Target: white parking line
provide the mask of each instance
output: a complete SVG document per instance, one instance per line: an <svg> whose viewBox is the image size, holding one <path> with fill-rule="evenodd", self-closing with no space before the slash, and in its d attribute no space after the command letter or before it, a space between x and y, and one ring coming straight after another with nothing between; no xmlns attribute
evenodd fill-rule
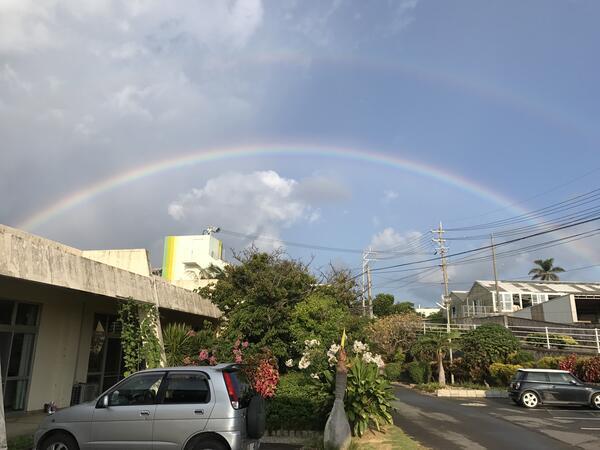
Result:
<svg viewBox="0 0 600 450"><path fill-rule="evenodd" d="M584 430L600 430L600 428L586 427L582 427L579 429Z"/></svg>
<svg viewBox="0 0 600 450"><path fill-rule="evenodd" d="M562 419L581 420L600 420L600 417L596 417L592 418L588 417L565 417L553 416L552 419Z"/></svg>

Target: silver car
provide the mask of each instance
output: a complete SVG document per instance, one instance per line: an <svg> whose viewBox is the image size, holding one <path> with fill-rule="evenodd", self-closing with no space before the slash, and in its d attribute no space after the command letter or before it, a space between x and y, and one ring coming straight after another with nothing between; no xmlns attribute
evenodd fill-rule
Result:
<svg viewBox="0 0 600 450"><path fill-rule="evenodd" d="M123 380L101 395L96 401L82 404L61 410L45 418L35 434L34 443L36 450L98 450L102 449L145 450L219 450L258 449L265 426L265 412L264 401L258 396L252 396L239 365L223 364L215 366L164 368L141 371Z"/></svg>

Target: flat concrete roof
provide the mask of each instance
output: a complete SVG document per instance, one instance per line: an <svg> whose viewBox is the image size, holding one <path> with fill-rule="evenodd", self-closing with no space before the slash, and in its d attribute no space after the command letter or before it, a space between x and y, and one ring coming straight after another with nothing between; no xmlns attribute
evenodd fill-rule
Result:
<svg viewBox="0 0 600 450"><path fill-rule="evenodd" d="M222 314L218 307L208 300L193 292L173 285L158 276L145 276L86 258L81 250L0 224L0 275L55 286L77 290L119 299L132 298L139 301L156 304L158 307L180 311L210 318L219 318Z"/></svg>

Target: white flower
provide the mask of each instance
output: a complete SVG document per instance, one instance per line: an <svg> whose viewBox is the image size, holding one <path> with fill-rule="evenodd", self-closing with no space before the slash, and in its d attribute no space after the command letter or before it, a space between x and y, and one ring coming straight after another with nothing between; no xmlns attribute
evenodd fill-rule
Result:
<svg viewBox="0 0 600 450"><path fill-rule="evenodd" d="M314 373L312 373L311 372L310 377L314 379L319 379L319 378L318 374Z"/></svg>
<svg viewBox="0 0 600 450"><path fill-rule="evenodd" d="M319 342L317 339L313 339L309 340L306 340L304 341L305 347L310 348L321 345L320 344L320 340Z"/></svg>
<svg viewBox="0 0 600 450"><path fill-rule="evenodd" d="M308 358L306 354L304 355L303 355L298 364L299 369L305 369L310 366L311 362Z"/></svg>
<svg viewBox="0 0 600 450"><path fill-rule="evenodd" d="M327 352L328 361L330 366L334 366L337 362L337 358L336 356L341 347L337 344L333 343Z"/></svg>
<svg viewBox="0 0 600 450"><path fill-rule="evenodd" d="M291 368L293 365L293 359L288 359L285 363L286 367Z"/></svg>
<svg viewBox="0 0 600 450"><path fill-rule="evenodd" d="M383 369L385 366L385 364L381 356L382 355L377 354L373 359L373 362L377 365L379 369Z"/></svg>
<svg viewBox="0 0 600 450"><path fill-rule="evenodd" d="M363 343L360 341L354 341L353 346L353 350L355 354L359 354L365 352L369 350L369 346L367 344Z"/></svg>

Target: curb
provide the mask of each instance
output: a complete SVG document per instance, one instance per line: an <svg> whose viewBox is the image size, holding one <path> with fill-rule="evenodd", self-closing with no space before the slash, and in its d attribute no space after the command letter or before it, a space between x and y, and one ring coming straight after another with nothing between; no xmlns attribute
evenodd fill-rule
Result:
<svg viewBox="0 0 600 450"><path fill-rule="evenodd" d="M440 389L436 391L436 397L453 397L476 398L508 398L508 392L490 390L490 391L483 390L465 389Z"/></svg>

